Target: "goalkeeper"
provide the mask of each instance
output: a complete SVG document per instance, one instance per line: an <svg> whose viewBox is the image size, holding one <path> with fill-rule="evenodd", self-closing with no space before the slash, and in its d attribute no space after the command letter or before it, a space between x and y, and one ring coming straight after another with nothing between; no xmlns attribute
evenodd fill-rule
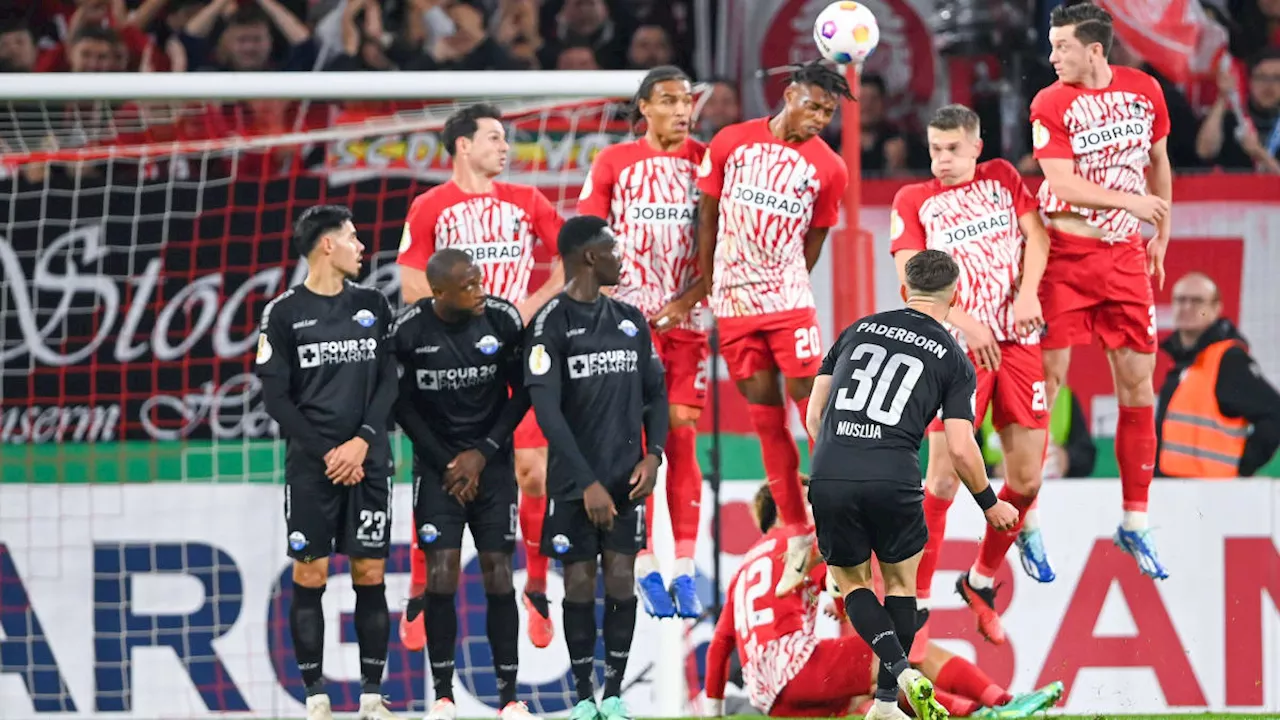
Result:
<svg viewBox="0 0 1280 720"><path fill-rule="evenodd" d="M333 720L323 681L324 616L321 600L327 585L330 553L337 552L351 557L351 575L356 598L354 620L359 649L361 683L359 720L394 720L380 692L388 648L389 624L384 578L391 529L390 484L393 466L387 429L397 390L395 366L383 343L392 320L391 307L379 292L350 283L360 270L364 247L357 237L349 208L327 205L308 208L294 224L294 249L309 262L306 280L275 298L263 310L256 361L267 411L286 439L285 494L288 552L293 561L293 594L289 620L296 658L305 688L307 720Z"/></svg>

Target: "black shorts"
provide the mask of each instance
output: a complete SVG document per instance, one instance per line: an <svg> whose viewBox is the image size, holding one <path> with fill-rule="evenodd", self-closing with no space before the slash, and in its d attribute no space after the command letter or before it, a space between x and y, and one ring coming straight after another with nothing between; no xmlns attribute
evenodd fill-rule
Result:
<svg viewBox="0 0 1280 720"><path fill-rule="evenodd" d="M855 481L812 478L808 490L808 498L812 507L819 550L829 566L851 568L866 562L874 551L879 562L890 564L906 561L924 549L928 536L922 505L923 491L921 487L901 481Z"/></svg>
<svg viewBox="0 0 1280 720"><path fill-rule="evenodd" d="M388 558L392 520L391 501L391 481L387 476L367 476L354 486L336 485L325 475L323 464L294 463L292 467L286 467L285 512L289 557L306 562L338 553L353 558Z"/></svg>
<svg viewBox="0 0 1280 720"><path fill-rule="evenodd" d="M514 553L518 522L518 494L514 468L509 458L498 455L483 469L476 498L465 506L445 491L440 474L433 469L415 468L414 487L414 524L419 548L425 551L461 549L464 527L469 527L478 552Z"/></svg>
<svg viewBox="0 0 1280 720"><path fill-rule="evenodd" d="M588 516L582 499L562 500L548 497L540 549L542 555L566 564L596 559L604 550L625 555L635 555L647 546L645 503L615 502L618 511L611 530L605 531L592 524Z"/></svg>

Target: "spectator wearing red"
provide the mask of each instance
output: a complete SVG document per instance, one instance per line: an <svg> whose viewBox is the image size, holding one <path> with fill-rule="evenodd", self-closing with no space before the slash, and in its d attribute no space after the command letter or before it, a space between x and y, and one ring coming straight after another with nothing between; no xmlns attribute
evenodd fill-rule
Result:
<svg viewBox="0 0 1280 720"><path fill-rule="evenodd" d="M50 37L45 39L46 48L41 51L35 66L36 72L57 72L74 71L69 55L76 38L84 36L84 31L92 28L110 30L122 46L121 60L111 70L136 69L149 42L147 36L136 26L130 23L123 11L123 3L113 3L109 0L76 0L70 3L63 0L45 0L36 15L45 19Z"/></svg>

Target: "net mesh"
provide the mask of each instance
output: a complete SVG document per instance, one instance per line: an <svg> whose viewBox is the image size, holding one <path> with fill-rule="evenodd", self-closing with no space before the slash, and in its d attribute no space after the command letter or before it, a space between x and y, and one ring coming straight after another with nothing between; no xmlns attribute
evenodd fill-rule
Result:
<svg viewBox="0 0 1280 720"><path fill-rule="evenodd" d="M135 717L188 717L226 711L272 717L299 713L304 694L292 652L287 609L292 590L281 507L283 448L263 407L252 363L260 312L267 301L306 275L287 248L291 221L312 203L338 203L351 207L369 254L366 280L398 303L397 249L410 200L449 175L437 132L454 105L255 103L52 104L6 104L0 121L2 320L0 327L0 442L4 443L0 505L0 712L125 712ZM627 134L618 106L607 101L503 101L514 135L509 179L539 185L568 215L593 152ZM485 630L485 598L476 556L465 549L459 600L458 688L462 715L491 713L498 696ZM359 673L346 559L334 558L326 606L326 673L335 710L352 711L358 703ZM522 609L520 695L537 715L561 713L576 700L562 642L536 651L525 637ZM420 713L429 701L423 654L406 652L393 637L384 690L395 708ZM408 584L409 492L396 493L388 587L394 629ZM653 657L633 653L628 685L649 683ZM398 488L409 487L408 445L398 437ZM550 594L556 609L562 592L553 572ZM517 588L522 587L523 547L517 549ZM544 279L549 257L541 257L535 285Z"/></svg>

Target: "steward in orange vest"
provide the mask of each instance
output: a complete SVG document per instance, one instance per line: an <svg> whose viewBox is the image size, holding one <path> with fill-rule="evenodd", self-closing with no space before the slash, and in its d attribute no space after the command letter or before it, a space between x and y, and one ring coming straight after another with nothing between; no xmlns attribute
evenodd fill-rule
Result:
<svg viewBox="0 0 1280 720"><path fill-rule="evenodd" d="M1228 478L1251 475L1268 462L1280 443L1280 395L1267 381L1248 353L1245 341L1230 321L1220 317L1190 347L1184 346L1178 333L1174 333L1160 345L1176 364L1166 377L1159 394L1156 418L1158 444L1157 471L1161 476L1195 478Z"/></svg>

